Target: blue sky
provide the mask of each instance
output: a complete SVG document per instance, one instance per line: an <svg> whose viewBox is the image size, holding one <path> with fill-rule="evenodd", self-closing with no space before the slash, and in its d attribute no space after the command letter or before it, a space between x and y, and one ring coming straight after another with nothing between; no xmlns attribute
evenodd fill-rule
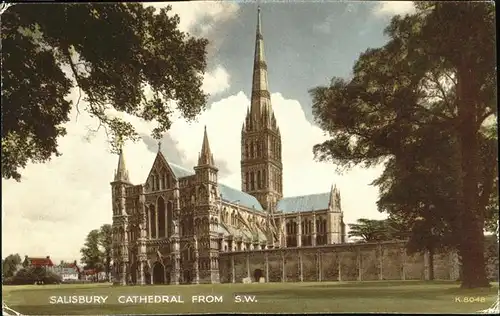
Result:
<svg viewBox="0 0 500 316"><path fill-rule="evenodd" d="M332 77L348 77L358 56L368 48L381 46L388 40L383 34L391 15L376 15L377 3L359 2L308 2L261 2L261 7L265 45L269 72L270 90L280 92L287 97L299 101L308 119L312 120L311 101L307 89L320 85L327 84ZM208 36L218 46L212 51L209 68L221 65L226 69L231 78L231 87L216 97L224 98L238 92L248 90L252 69L257 4L240 3L237 17L214 25L215 32Z"/></svg>

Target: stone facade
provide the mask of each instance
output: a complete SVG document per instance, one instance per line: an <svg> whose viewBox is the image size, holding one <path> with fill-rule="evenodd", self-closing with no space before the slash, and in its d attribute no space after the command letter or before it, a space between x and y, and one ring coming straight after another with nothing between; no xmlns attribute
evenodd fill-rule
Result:
<svg viewBox="0 0 500 316"><path fill-rule="evenodd" d="M120 152L118 166L112 183L113 219L113 279L116 284L183 284L252 282L327 281L409 279L432 279L458 279L458 258L455 253L435 254L431 261L429 254L406 256L403 242L345 244L345 227L339 190L333 185L328 192L296 197L283 197L283 173L280 129L272 108L267 80L267 66L264 56L264 47L259 10L258 16L251 100L241 131L241 191L219 183L218 172L210 147L206 127L204 133L198 164L189 170L167 161L168 154L159 150L145 184L134 185L130 182L123 151Z"/></svg>
<svg viewBox="0 0 500 316"><path fill-rule="evenodd" d="M124 285L156 283L167 284L192 283L221 283L220 264L221 257L231 253L258 253L262 250L317 246L344 242L345 232L339 190L333 186L325 193L294 197L283 197L283 174L280 130L272 108L267 82L267 65L265 61L259 9L257 28L251 103L241 130L241 161L242 191L218 183L218 171L211 152L206 127L198 163L191 171L167 161L167 154L162 152L161 145L145 184L134 185L130 182L123 151L120 152L118 166L112 183L113 219L113 267L115 283Z"/></svg>

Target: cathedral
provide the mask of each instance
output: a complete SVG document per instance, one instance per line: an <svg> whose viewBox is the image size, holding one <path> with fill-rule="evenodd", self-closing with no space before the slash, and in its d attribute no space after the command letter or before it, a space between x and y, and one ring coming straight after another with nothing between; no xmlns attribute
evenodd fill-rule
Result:
<svg viewBox="0 0 500 316"><path fill-rule="evenodd" d="M187 284L220 283L219 254L231 252L248 252L279 248L313 247L330 244L343 243L345 239L345 227L341 207L339 190L333 186L324 193L291 197L283 197L282 139L278 123L273 111L267 79L267 65L265 60L259 8L258 13L251 101L241 131L241 190L218 183L218 170L211 151L206 126L197 165L191 171L168 161L168 153L162 151L160 146L145 184L134 185L130 182L123 150L120 151L117 170L111 183L113 214L112 226L113 238L113 279L115 284Z"/></svg>

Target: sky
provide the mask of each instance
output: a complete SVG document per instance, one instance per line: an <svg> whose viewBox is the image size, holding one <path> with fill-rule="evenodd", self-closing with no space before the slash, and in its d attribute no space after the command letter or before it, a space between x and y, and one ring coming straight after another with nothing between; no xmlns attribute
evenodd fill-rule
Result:
<svg viewBox="0 0 500 316"><path fill-rule="evenodd" d="M381 166L370 169L356 168L338 175L334 164L314 162L312 147L326 139L322 130L314 124L308 90L319 85L326 85L332 77L349 77L354 63L366 49L383 46L387 39L382 33L393 15L411 13L414 9L411 2L267 2L261 1L262 27L272 103L282 136L284 179L284 196L292 196L326 192L335 184L340 191L345 223L353 223L359 218L381 219L386 216L377 211L378 188L370 185L382 172ZM15 253L32 256L49 256L57 262L80 260L80 250L88 233L104 224L112 224L111 183L119 158L112 154L104 131L90 132L98 126L95 120L73 109L70 122L66 123L67 135L59 140L59 149L62 155L44 164L29 164L22 172L22 181L2 180L2 257ZM248 106L251 86L257 7L256 3L214 2L172 3L173 11L180 16L180 30L209 39L207 71L204 78L203 90L210 95L208 109L198 117L196 122L189 123L177 118L162 140L162 147L168 154L167 159L190 169L195 165L201 146L204 125L206 125L212 151L219 169L219 181L236 188L240 188L240 130ZM128 142L124 149L126 162L132 182L136 184L144 183L155 158L158 144L150 136L153 125L135 118L116 113L134 124L142 139L135 143ZM67 98L76 102L79 93L75 90ZM168 3L144 3L159 8Z"/></svg>

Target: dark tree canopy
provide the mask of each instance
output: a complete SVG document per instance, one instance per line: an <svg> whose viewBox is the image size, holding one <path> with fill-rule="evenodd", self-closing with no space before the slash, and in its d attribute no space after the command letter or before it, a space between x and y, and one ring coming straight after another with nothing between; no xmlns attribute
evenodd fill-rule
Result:
<svg viewBox="0 0 500 316"><path fill-rule="evenodd" d="M80 251L82 256L81 261L85 265L84 269L94 269L98 272L105 272L108 278L111 272L112 256L112 227L108 224L104 224L99 229L95 229L89 232L84 245Z"/></svg>
<svg viewBox="0 0 500 316"><path fill-rule="evenodd" d="M387 232L386 224L384 220L376 220L361 218L357 220L357 222L352 224L348 224L349 230L348 237L350 238L354 237L359 238L363 241L369 242L382 241L390 239Z"/></svg>
<svg viewBox="0 0 500 316"><path fill-rule="evenodd" d="M464 276L462 286L467 287L487 286L483 252L484 239L483 232L493 191L497 181L496 132L496 126L485 126L486 119L496 118L496 77L494 4L485 2L418 2L416 14L394 17L385 32L391 39L384 47L368 50L361 55L354 66L352 80L334 78L329 86L315 88L310 91L313 98L313 113L319 125L332 138L313 148L317 160L330 160L345 169L357 165L370 166L385 162L385 173L373 183L380 187L379 209L409 221L412 231L409 242L421 250L438 245L458 248L462 260Z"/></svg>
<svg viewBox="0 0 500 316"><path fill-rule="evenodd" d="M378 220L362 218L358 219L356 223L348 224L349 228L348 238L354 237L360 239L360 241L369 242L376 242L392 240L407 240L409 235L408 231L412 228L407 226L407 222L395 216L390 216L386 219L382 220Z"/></svg>
<svg viewBox="0 0 500 316"><path fill-rule="evenodd" d="M11 254L6 257L6 258L2 260L2 275L5 277L9 277L13 276L22 262L22 260L19 254Z"/></svg>
<svg viewBox="0 0 500 316"><path fill-rule="evenodd" d="M104 271L104 262L103 253L100 246L100 242L101 238L99 230L96 229L89 232L84 245L80 252L82 256L81 261L85 265L84 268L87 269L94 269L98 272Z"/></svg>
<svg viewBox="0 0 500 316"><path fill-rule="evenodd" d="M57 151L58 139L66 134L63 124L69 121L69 114L73 106L90 114L107 132L115 152L125 139L137 139L138 135L131 124L114 116L113 111L123 112L158 124L152 135L157 138L170 127L174 100L183 117L189 120L193 119L204 109L207 97L201 89L203 76L206 65L206 52L207 40L194 38L178 30L179 16L167 16L170 6L155 13L154 7L144 7L141 3L86 4L82 3L70 4L18 4L10 7L2 15L1 31L2 41L2 178L21 180L21 170L30 162L41 163L61 154ZM77 102L65 100L74 86L81 92Z"/></svg>
<svg viewBox="0 0 500 316"><path fill-rule="evenodd" d="M101 246L104 266L105 271L108 278L108 280L111 272L112 256L112 226L109 224L105 224L101 226L100 231L99 245Z"/></svg>
<svg viewBox="0 0 500 316"><path fill-rule="evenodd" d="M112 248L113 239L111 225L105 224L98 229L90 231L80 252L82 255L81 261L85 265L84 269L94 269L99 272L105 272L108 278L111 272Z"/></svg>

